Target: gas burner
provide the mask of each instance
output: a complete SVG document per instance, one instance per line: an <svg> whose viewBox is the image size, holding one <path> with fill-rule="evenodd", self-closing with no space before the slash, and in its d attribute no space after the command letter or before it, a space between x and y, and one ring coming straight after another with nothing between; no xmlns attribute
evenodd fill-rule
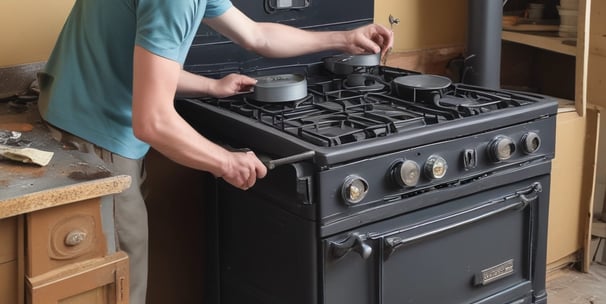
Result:
<svg viewBox="0 0 606 304"><path fill-rule="evenodd" d="M512 107L516 107L536 102L530 97L504 91L498 91L489 89L458 84L454 85L444 92L440 97L435 99L435 105L440 108L454 110L458 112L462 117L475 115Z"/></svg>
<svg viewBox="0 0 606 304"><path fill-rule="evenodd" d="M343 82L343 88L350 90L357 90L363 92L374 92L384 90L388 85L378 76L366 73L353 73L348 75Z"/></svg>

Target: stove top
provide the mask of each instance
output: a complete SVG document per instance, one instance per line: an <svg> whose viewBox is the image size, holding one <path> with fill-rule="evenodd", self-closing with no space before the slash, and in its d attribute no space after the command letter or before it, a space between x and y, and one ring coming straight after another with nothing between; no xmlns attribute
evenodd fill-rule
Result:
<svg viewBox="0 0 606 304"><path fill-rule="evenodd" d="M308 95L302 99L280 102L267 102L255 100L253 94L245 94L223 99L205 98L196 99L203 103L221 108L279 130L318 146L333 146L386 136L448 121L458 120L516 108L533 107L549 101L545 96L502 90L496 90L461 84L453 84L445 77L420 74L416 72L391 67L377 66L347 75L340 75L332 73L323 68L321 63L306 68L306 74ZM422 81L435 78L448 85L438 88L424 88ZM409 78L416 82L417 86L404 86L402 80Z"/></svg>
<svg viewBox="0 0 606 304"><path fill-rule="evenodd" d="M327 64L326 57L323 62L306 65L268 68L248 73L252 77L272 75L301 74L305 76L308 96L294 100L268 102L256 100L254 93L237 95L229 98L197 98L184 100L195 111L182 110L183 115L204 115L203 123L196 127L210 137L216 132L216 140L269 153L273 156L287 156L312 150L317 152L316 161L330 163L370 155L370 150L388 152L444 140L448 140L493 129L522 123L553 115L557 112L557 103L552 98L540 95L504 90L498 90L455 83L442 76L422 74L414 71L379 65L361 65L343 70ZM200 111L212 113L191 114ZM222 129L218 133L212 129Z"/></svg>

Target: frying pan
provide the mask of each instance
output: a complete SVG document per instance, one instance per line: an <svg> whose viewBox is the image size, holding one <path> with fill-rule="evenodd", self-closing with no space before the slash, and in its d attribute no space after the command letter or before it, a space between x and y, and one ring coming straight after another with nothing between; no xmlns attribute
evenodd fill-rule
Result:
<svg viewBox="0 0 606 304"><path fill-rule="evenodd" d="M302 99L308 95L307 88L307 82L305 76L301 74L279 74L281 75L262 76L256 78L257 82L254 87L253 98L254 100L264 102L287 102Z"/></svg>
<svg viewBox="0 0 606 304"><path fill-rule="evenodd" d="M433 99L436 93L442 93L442 90L448 88L453 82L448 78L443 76L427 74L416 74L414 75L410 75L397 77L392 80L392 84L397 95L404 98L409 98L415 101L423 101L425 98L429 97Z"/></svg>

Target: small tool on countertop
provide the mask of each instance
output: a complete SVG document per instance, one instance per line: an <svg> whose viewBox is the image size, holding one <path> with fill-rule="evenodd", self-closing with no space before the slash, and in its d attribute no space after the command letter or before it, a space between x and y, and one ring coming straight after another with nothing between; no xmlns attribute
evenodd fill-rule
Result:
<svg viewBox="0 0 606 304"><path fill-rule="evenodd" d="M396 24L397 24L401 21L399 20L401 19L393 17L390 13L389 18L390 27L392 31L393 34L393 25ZM389 47L389 48L383 57L383 65L386 65L387 60L389 55L391 54L392 50L393 47Z"/></svg>

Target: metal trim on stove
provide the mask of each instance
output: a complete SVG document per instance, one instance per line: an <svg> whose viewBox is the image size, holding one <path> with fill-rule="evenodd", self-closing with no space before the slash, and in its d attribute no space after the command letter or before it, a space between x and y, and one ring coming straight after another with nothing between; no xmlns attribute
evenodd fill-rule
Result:
<svg viewBox="0 0 606 304"><path fill-rule="evenodd" d="M221 132L221 140L237 143L243 147L249 147L257 152L272 154L279 156L301 153L312 150L317 151L312 162L319 167L330 167L336 164L358 160L373 155L388 153L429 143L451 140L486 130L502 128L548 118L557 113L557 103L541 103L529 108L524 107L510 108L506 111L496 111L477 116L469 120L452 120L439 123L388 136L371 139L361 143L347 144L331 147L324 147L311 144L303 140L287 134L282 131L246 117L242 117L227 110L210 105L196 99L176 100L180 114L203 134L215 138L217 132L227 125L236 130L244 130L249 135L244 137L228 132ZM204 117L204 122L199 121L199 117ZM545 113L551 113L547 117Z"/></svg>

